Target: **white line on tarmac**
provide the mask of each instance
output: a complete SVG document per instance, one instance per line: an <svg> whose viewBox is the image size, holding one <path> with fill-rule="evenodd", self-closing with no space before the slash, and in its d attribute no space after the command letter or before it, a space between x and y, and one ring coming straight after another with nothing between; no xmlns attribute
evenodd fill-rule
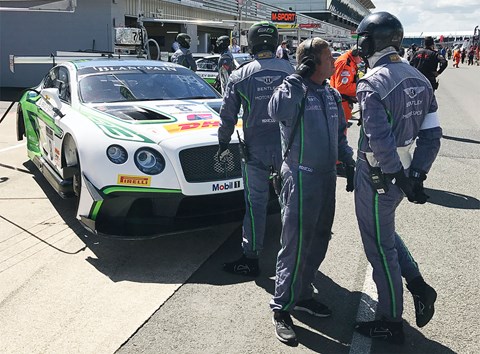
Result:
<svg viewBox="0 0 480 354"><path fill-rule="evenodd" d="M0 149L0 153L11 150L21 147L22 147L26 145L26 142L12 146L2 149Z"/></svg>
<svg viewBox="0 0 480 354"><path fill-rule="evenodd" d="M377 298L376 286L372 278L372 268L370 264L368 264L366 271L365 279L362 291L362 295L359 306L356 319L357 322L363 322L375 320L375 312L378 299ZM370 353L372 340L354 331L354 333L349 354L363 354Z"/></svg>

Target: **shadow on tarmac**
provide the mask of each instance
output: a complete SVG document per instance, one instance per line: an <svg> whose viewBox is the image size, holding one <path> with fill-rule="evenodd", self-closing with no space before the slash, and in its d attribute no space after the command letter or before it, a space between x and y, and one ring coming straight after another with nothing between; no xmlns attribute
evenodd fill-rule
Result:
<svg viewBox="0 0 480 354"><path fill-rule="evenodd" d="M85 230L76 218L76 198L62 199L56 192L32 162L28 160L23 165L26 173L30 173L32 177L65 223L85 246L79 250L82 251L87 248L94 253L95 257L87 256L86 260L100 272L104 274L114 282L129 281L144 283L155 283L176 284L184 282L188 267L186 263L190 263L193 259L201 263L206 251L198 252L198 242L217 244L219 238L223 238L227 235L219 235L217 231L211 228L164 236L152 239L136 240L127 240L108 238L95 235ZM63 251L50 244L50 246L60 252ZM185 257L190 257L186 262ZM32 237L38 237L32 233Z"/></svg>
<svg viewBox="0 0 480 354"><path fill-rule="evenodd" d="M298 342L314 352L323 353L349 353L358 309L362 293L357 291L353 292L341 286L324 274L317 272L314 284L320 293L313 295L331 308L333 312L332 318L318 318L302 312L293 311L292 315L296 329ZM221 270L222 263L238 258L241 253L241 226L239 226L219 249L206 261L202 267L193 274L187 283L210 284L220 286L255 281L256 285L264 289L268 294L273 295L275 286L274 282L276 261L276 256L280 248L279 238L281 227L279 214L269 216L267 237L264 241L264 248L260 260L261 273L259 277L255 278L231 275ZM406 343L402 346L395 346L387 343L377 342L373 343L371 353L454 353L453 351L441 344L425 337L421 332L404 321L404 328L406 336ZM302 323L315 330L315 332L297 324ZM248 304L242 304L243 309L249 308ZM410 296L407 290L405 296ZM255 302L255 297L250 301ZM271 320L267 317L266 322ZM267 325L271 325L270 321Z"/></svg>
<svg viewBox="0 0 480 354"><path fill-rule="evenodd" d="M135 241L112 240L98 237L85 231L75 217L76 205L75 199L62 199L53 189L33 164L29 160L23 164L36 181L64 221L85 245L94 253L97 258L87 257L87 261L98 270L115 282L126 280L149 283L177 283L183 281L182 270L171 270L172 253L176 262L182 262L180 254L194 254L198 242L206 242L218 236L210 230L193 234L167 236L151 240ZM314 352L331 353L349 353L357 310L362 292L352 292L340 286L331 279L319 272L315 281L315 286L321 292L320 299L333 309L334 315L329 319L316 318L303 313L293 312L295 324L301 322L314 329L315 332L301 326L296 327L297 336L300 343ZM234 276L221 270L222 263L237 258L241 252L241 223L227 239L192 275L186 283L210 284L219 286L253 281L253 278ZM276 258L280 246L279 239L281 227L279 213L269 216L267 236L264 243L265 248L260 261L262 273L255 281L258 286L273 295ZM441 344L427 338L418 330L405 321L406 343L402 346L395 346L385 343L377 342L372 345L371 353L455 353ZM455 199L475 198L455 195ZM449 195L448 192L437 191L439 195ZM436 199L433 193L429 189L432 199ZM459 207L458 200L455 205Z"/></svg>
<svg viewBox="0 0 480 354"><path fill-rule="evenodd" d="M480 144L480 141L466 138L456 137L444 135L442 135L442 138L448 140L456 141L460 142L476 144Z"/></svg>
<svg viewBox="0 0 480 354"><path fill-rule="evenodd" d="M425 188L425 193L430 197L427 202L434 204L450 208L461 209L480 209L480 201L476 198L469 196L448 191L437 190L435 189Z"/></svg>

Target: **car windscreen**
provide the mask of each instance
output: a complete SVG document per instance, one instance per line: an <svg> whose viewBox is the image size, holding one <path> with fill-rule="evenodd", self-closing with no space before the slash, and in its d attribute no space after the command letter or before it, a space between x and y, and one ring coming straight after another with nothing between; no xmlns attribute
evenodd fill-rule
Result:
<svg viewBox="0 0 480 354"><path fill-rule="evenodd" d="M236 62L240 65L245 62L253 60L251 59L253 58L249 55L244 55L238 56L234 55L234 58Z"/></svg>
<svg viewBox="0 0 480 354"><path fill-rule="evenodd" d="M219 58L215 57L216 58L203 58L196 61L197 67L197 71L208 71L217 72L218 70L218 62Z"/></svg>
<svg viewBox="0 0 480 354"><path fill-rule="evenodd" d="M79 84L79 94L81 102L90 103L101 103L144 100L198 99L218 98L220 96L205 81L192 72L162 72L158 73L144 72L118 72L114 73L105 73L89 75L80 79Z"/></svg>

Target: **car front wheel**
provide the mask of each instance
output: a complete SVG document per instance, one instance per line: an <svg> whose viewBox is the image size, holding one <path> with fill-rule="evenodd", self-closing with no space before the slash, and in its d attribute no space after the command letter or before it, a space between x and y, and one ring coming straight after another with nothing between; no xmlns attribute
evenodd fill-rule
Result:
<svg viewBox="0 0 480 354"><path fill-rule="evenodd" d="M73 189L75 196L79 198L81 193L82 180L81 179L81 169L80 162L77 154L77 165L75 166L75 170L73 174L73 180L72 185L73 183Z"/></svg>

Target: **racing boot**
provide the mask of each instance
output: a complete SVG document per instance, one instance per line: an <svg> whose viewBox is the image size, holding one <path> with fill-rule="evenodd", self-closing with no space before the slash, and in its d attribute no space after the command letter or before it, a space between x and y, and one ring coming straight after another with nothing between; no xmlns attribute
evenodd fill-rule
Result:
<svg viewBox="0 0 480 354"><path fill-rule="evenodd" d="M288 345L295 346L297 343L296 332L295 334L293 322L289 313L285 311L274 311L273 314L272 320L275 327L275 332L277 339L284 343Z"/></svg>
<svg viewBox="0 0 480 354"><path fill-rule="evenodd" d="M355 330L359 333L365 336L370 338L385 341L394 344L403 344L405 339L403 329L403 322L397 322L389 321L382 319L383 320L378 320L366 322L358 322L355 326Z"/></svg>
<svg viewBox="0 0 480 354"><path fill-rule="evenodd" d="M427 284L421 276L418 276L408 283L407 286L413 297L415 309L416 317L416 323L418 327L423 327L430 321L434 314L434 304L436 300L437 296L436 292L432 287Z"/></svg>
<svg viewBox="0 0 480 354"><path fill-rule="evenodd" d="M247 276L256 277L259 275L260 271L258 258L250 258L243 254L238 260L232 262L224 263L223 270L229 273Z"/></svg>

